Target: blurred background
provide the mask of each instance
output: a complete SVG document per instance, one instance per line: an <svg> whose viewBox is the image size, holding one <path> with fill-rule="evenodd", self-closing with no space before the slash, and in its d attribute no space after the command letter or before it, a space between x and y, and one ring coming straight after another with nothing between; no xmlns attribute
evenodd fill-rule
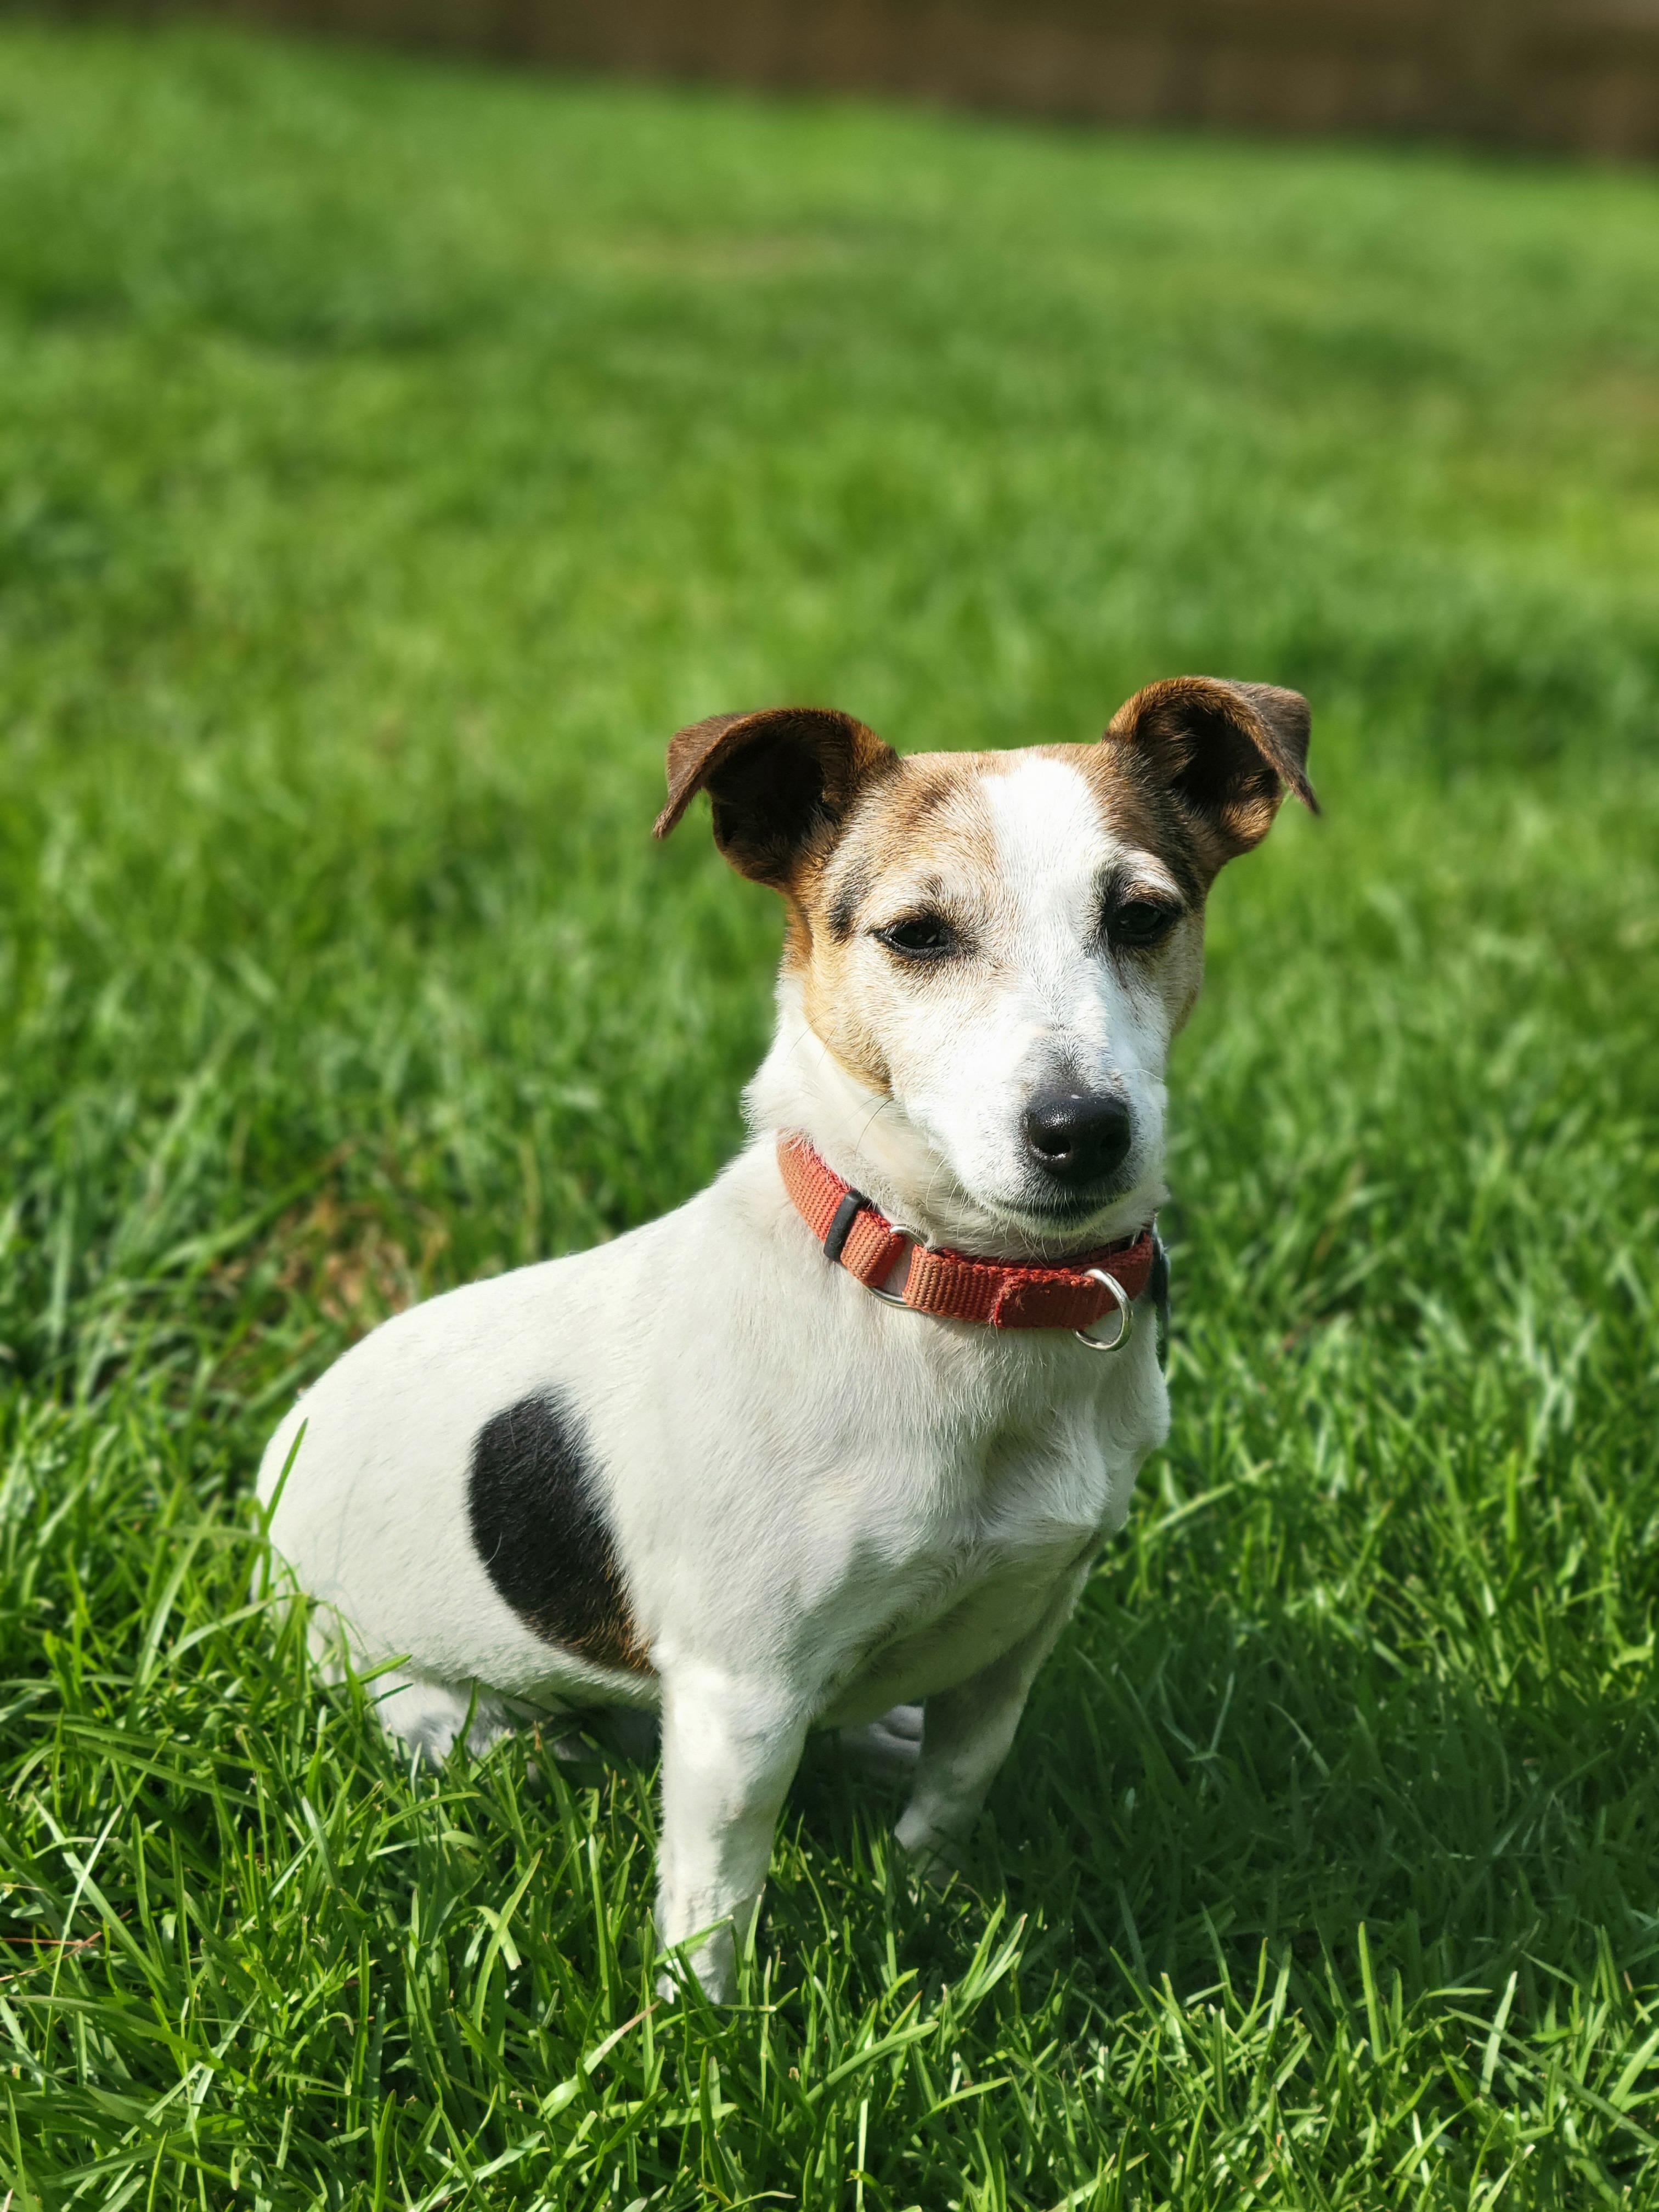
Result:
<svg viewBox="0 0 1659 2212"><path fill-rule="evenodd" d="M1646 0L1091 6L276 6L0 15L0 1935L1 2181L21 2205L734 2205L892 2208L1659 2206L1659 11ZM918 1897L885 1851L886 1808L814 1748L783 1826L752 2008L713 2023L649 2013L650 1776L537 1779L525 1744L412 1784L357 1693L321 1685L250 1593L252 1468L278 1413L354 1338L419 1295L620 1233L698 1188L742 1139L739 1094L767 1040L780 920L691 821L653 847L668 735L709 712L805 699L853 709L902 750L1090 739L1139 684L1186 670L1296 685L1311 699L1320 822L1294 809L1212 894L1206 993L1171 1068L1174 1431L1039 1687L961 1889Z"/></svg>
<svg viewBox="0 0 1659 2212"><path fill-rule="evenodd" d="M231 0L190 13L568 66L594 67L775 88L891 93L988 108L1132 125L1200 124L1259 130L1437 132L1503 143L1631 155L1659 153L1659 5L1650 0Z"/></svg>

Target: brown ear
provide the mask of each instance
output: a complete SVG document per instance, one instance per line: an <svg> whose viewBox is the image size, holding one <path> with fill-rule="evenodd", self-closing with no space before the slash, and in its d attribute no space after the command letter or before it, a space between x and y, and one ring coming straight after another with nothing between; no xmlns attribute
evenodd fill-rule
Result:
<svg viewBox="0 0 1659 2212"><path fill-rule="evenodd" d="M1133 748L1209 852L1213 867L1259 842L1271 825L1287 787L1316 814L1321 810L1305 771L1311 713L1301 694L1277 687L1199 677L1182 677L1152 684L1132 696L1115 715L1105 737Z"/></svg>
<svg viewBox="0 0 1659 2212"><path fill-rule="evenodd" d="M864 782L897 766L897 756L869 729L848 714L830 708L786 708L714 716L680 730L671 741L666 759L668 799L653 828L657 838L667 836L700 788L710 792L715 842L727 860L743 874L778 887L786 883L815 849L830 842Z"/></svg>

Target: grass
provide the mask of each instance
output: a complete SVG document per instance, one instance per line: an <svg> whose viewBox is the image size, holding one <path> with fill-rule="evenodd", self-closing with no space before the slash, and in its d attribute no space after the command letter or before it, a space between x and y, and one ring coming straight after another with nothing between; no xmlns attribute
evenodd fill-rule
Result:
<svg viewBox="0 0 1659 2212"><path fill-rule="evenodd" d="M880 111L507 78L192 33L70 33L13 19L0 29L0 2165L12 2207L849 2207L860 2212L1659 2206L1659 186L1653 179L1396 151L1088 137ZM805 696L851 706L906 749L1087 736L1138 682L1189 667L1297 684L1313 697L1323 823L1291 819L1217 888L1208 992L1175 1066L1176 1431L1039 1689L977 1844L974 1886L915 1896L883 1838L890 1808L815 1747L787 1812L746 2002L724 2017L649 2007L650 1776L577 1770L537 1790L524 1745L411 1782L354 1689L327 1692L254 1586L253 1461L294 1387L410 1297L621 1231L696 1188L738 1139L737 1093L766 1036L776 915L692 833L649 848L666 734L719 708Z"/></svg>

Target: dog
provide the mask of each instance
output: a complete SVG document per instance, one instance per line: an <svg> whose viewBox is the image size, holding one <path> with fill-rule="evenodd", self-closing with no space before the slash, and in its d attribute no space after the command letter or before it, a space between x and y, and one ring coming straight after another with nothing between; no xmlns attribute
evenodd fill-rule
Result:
<svg viewBox="0 0 1659 2212"><path fill-rule="evenodd" d="M750 1141L711 1185L673 1212L602 1246L453 1291L394 1317L346 1352L283 1419L264 1455L258 1485L273 1547L313 1603L313 1637L343 1638L395 1735L435 1761L463 1735L476 1752L526 1717L603 1711L660 1715L663 1798L656 1929L715 2001L726 2000L763 1893L775 1820L809 1729L841 1729L852 1747L914 1762L896 1841L928 1868L955 1863L1012 1741L1030 1690L1169 1420L1153 1326L1168 1050L1200 990L1205 896L1221 866L1264 837L1287 790L1318 811L1305 770L1310 713L1300 694L1264 685L1179 677L1138 691L1097 743L901 757L849 714L799 708L714 716L673 737L659 837L707 791L717 847L738 872L778 891L787 916L774 1042L745 1096Z"/></svg>

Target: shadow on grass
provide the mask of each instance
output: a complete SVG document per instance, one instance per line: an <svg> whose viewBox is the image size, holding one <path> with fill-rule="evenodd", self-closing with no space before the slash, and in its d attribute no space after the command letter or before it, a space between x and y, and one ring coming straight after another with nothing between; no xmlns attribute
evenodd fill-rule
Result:
<svg viewBox="0 0 1659 2212"><path fill-rule="evenodd" d="M1378 1971L1398 1971L1407 2001L1451 1985L1496 1990L1518 1972L1517 2007L1541 2012L1556 1982L1587 1980L1605 1948L1622 1975L1639 1979L1659 1948L1649 1878L1659 1815L1653 1714L1633 1680L1594 1700L1559 1685L1547 1700L1492 1704L1455 1674L1400 1674L1337 1622L1310 1616L1247 1625L1195 1593L1193 1602L1135 1622L1097 1602L1075 1626L1043 1674L975 1838L969 1881L987 1905L1001 1899L1030 1926L1025 1963L1121 1996L1167 1978L1179 1996L1229 1977L1249 1984L1264 1943L1276 1956L1289 1947L1297 2002L1323 2010L1322 1960L1353 1979L1361 1923ZM810 1743L792 1802L805 1841L820 1854L864 1861L902 1800L902 1791L852 1770L831 1737Z"/></svg>

